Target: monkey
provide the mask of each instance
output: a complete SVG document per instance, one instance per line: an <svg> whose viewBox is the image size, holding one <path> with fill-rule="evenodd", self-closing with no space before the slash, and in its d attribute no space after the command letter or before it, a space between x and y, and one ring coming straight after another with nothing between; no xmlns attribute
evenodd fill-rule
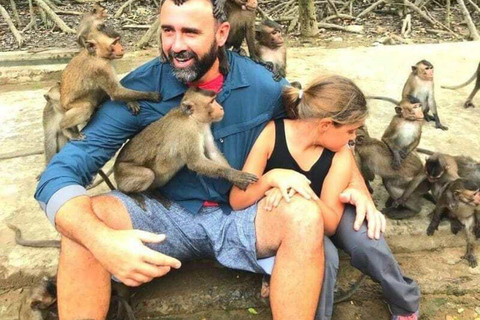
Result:
<svg viewBox="0 0 480 320"><path fill-rule="evenodd" d="M39 285L30 290L25 291L20 304L18 320L58 320L58 315L56 301L57 294L56 281L55 277L43 277Z"/></svg>
<svg viewBox="0 0 480 320"><path fill-rule="evenodd" d="M423 118L423 114L419 100L409 95L409 100L402 100L399 105L395 107L396 114L391 121L384 133L381 140L386 144L392 153L393 157L392 167L395 169L399 168L403 159L415 149L419 144L422 132Z"/></svg>
<svg viewBox="0 0 480 320"><path fill-rule="evenodd" d="M466 253L462 258L468 261L470 267L475 268L477 265L477 260L474 254L474 246L475 236L474 234L475 222L479 217L480 202L478 202L479 196L479 189L478 185L462 179L457 179L447 183L441 192L439 193L436 207L433 213L432 219L427 229L427 235L432 236L437 228L443 216L448 215L450 219L455 219L465 226L467 240Z"/></svg>
<svg viewBox="0 0 480 320"><path fill-rule="evenodd" d="M228 49L232 47L234 51L239 52L241 51L241 46L244 39L246 39L248 49L250 58L256 61L258 60L255 47L255 23L256 9L258 5L257 0L225 0L224 8L227 18L227 20L230 24L230 31L226 43L225 48Z"/></svg>
<svg viewBox="0 0 480 320"><path fill-rule="evenodd" d="M111 64L111 60L122 58L124 53L123 48L119 41L120 35L103 24L99 24L92 28L86 40L86 48L82 49L79 54L70 61L62 73L60 89L61 106L64 112L64 116L60 123L60 127L64 134L69 140L81 140L85 139L84 133L74 134L69 129L88 121L99 105L109 97L114 100L120 100L127 101L127 107L136 115L140 110L140 104L135 100L142 100L161 101L159 92L146 92L136 91L123 87L118 80L116 72Z"/></svg>
<svg viewBox="0 0 480 320"><path fill-rule="evenodd" d="M42 120L44 132L44 147L45 165L48 165L55 154L59 152L60 150L68 141L67 137L60 128L60 124L64 116L64 112L60 104L60 83L58 82L43 96L47 102L43 111L43 120ZM91 189L104 181L112 191L116 189L108 178L109 174L100 169L99 174L102 178L97 181L97 183L87 188ZM71 131L71 135L78 135L79 133L77 126L65 130ZM42 173L37 176L37 180L39 180Z"/></svg>
<svg viewBox="0 0 480 320"><path fill-rule="evenodd" d="M52 158L68 141L67 137L65 136L60 128L60 123L64 116L63 110L60 104L60 83L57 83L43 96L47 102L43 111L44 146L45 152L45 163L47 166ZM67 128L72 131L71 136L79 133L77 127Z"/></svg>
<svg viewBox="0 0 480 320"><path fill-rule="evenodd" d="M86 41L91 31L92 27L95 28L99 24L103 24L107 16L107 11L105 7L98 3L95 3L92 8L91 11L84 15L77 29L77 42L82 48L86 48L87 44Z"/></svg>
<svg viewBox="0 0 480 320"><path fill-rule="evenodd" d="M286 67L287 51L285 43L284 45L283 30L281 25L271 20L265 19L262 22L256 34L256 38L258 42L256 46L257 54L259 60L265 62L269 62L273 64L273 71L278 72L281 77L286 77Z"/></svg>
<svg viewBox="0 0 480 320"><path fill-rule="evenodd" d="M215 100L216 96L215 92L192 87L187 90L179 106L172 109L162 118L152 123L126 143L120 152L114 165L114 176L119 190L132 197L140 207L145 208L144 199L137 193L145 191L151 191L164 185L184 166L193 171L212 178L225 178L243 190L250 184L255 182L259 179L253 174L244 172L231 168L228 163L215 144L210 127L211 123L221 121L224 115L224 110Z"/></svg>
<svg viewBox="0 0 480 320"><path fill-rule="evenodd" d="M58 240L26 240L22 238L22 234L20 229L17 227L11 224L7 223L7 227L11 229L11 230L15 232L15 242L19 245L27 247L44 248L60 248L60 241Z"/></svg>
<svg viewBox="0 0 480 320"><path fill-rule="evenodd" d="M414 97L419 100L422 106L422 110L424 115L424 119L428 122L434 119L436 128L444 130L448 130L448 127L441 124L438 114L437 107L434 96L434 68L432 64L426 60L421 60L411 67L412 70L402 90L402 100L408 100L410 96ZM386 101L399 105L401 102L391 98L379 96L368 96L367 99L374 99ZM431 109L433 116L428 113Z"/></svg>
<svg viewBox="0 0 480 320"><path fill-rule="evenodd" d="M469 84L476 78L476 82L474 88L468 97L465 103L464 104L464 108L475 108L475 106L472 101L477 92L480 90L480 62L477 68L477 70L472 76L471 78L464 83L457 86L441 86L442 88L449 89L458 89L463 87Z"/></svg>
<svg viewBox="0 0 480 320"><path fill-rule="evenodd" d="M19 320L58 320L57 293L56 277L43 277L39 284L32 289L26 291L20 304L19 315ZM130 289L121 283L111 280L111 298L108 312L106 320L134 320L136 319L130 304Z"/></svg>
<svg viewBox="0 0 480 320"><path fill-rule="evenodd" d="M393 156L387 145L382 141L370 137L365 126L357 130L355 142L355 157L360 160L359 168L366 181L373 181L376 175L380 176L387 191L390 196L385 205L383 212L388 217L394 219L403 219L415 216L422 210L419 204L420 197L424 196L428 191L428 187L426 183L421 183L409 199L396 207L393 206L394 201L400 197L409 184L423 169L423 165L420 159L416 153L409 153L402 162L398 169L393 169L391 165L393 160Z"/></svg>
<svg viewBox="0 0 480 320"><path fill-rule="evenodd" d="M412 71L404 86L402 93L402 99L406 98L410 95L421 101L424 117L426 121L434 120L436 128L444 130L448 130L448 127L441 124L438 114L437 107L434 96L434 66L429 62L425 60L418 61L415 66L412 66ZM433 116L429 115L430 108L431 109Z"/></svg>

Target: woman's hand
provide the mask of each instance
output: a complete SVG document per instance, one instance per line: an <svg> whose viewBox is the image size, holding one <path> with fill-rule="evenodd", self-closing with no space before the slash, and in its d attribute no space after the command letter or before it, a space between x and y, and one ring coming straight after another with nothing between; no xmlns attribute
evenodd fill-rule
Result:
<svg viewBox="0 0 480 320"><path fill-rule="evenodd" d="M319 198L311 188L310 185L311 181L301 174L293 170L283 169L274 169L269 171L266 175L270 186L274 188L278 188L281 194L285 201L289 202L292 196L296 193L298 193L307 199L319 200Z"/></svg>

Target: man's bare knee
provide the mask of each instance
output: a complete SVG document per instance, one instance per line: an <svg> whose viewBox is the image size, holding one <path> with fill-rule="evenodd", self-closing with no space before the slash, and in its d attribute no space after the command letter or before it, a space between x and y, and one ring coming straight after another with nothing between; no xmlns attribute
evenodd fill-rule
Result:
<svg viewBox="0 0 480 320"><path fill-rule="evenodd" d="M92 208L94 212L98 219L99 219L112 229L122 230L127 229L133 229L131 219L125 206L122 201L115 197L110 195L100 195L98 196L92 197Z"/></svg>
<svg viewBox="0 0 480 320"><path fill-rule="evenodd" d="M323 220L319 206L315 201L306 199L301 196L295 195L288 204L285 201L281 207L280 214L286 228L292 231L302 233L300 234L310 233L319 235L321 234L323 239Z"/></svg>

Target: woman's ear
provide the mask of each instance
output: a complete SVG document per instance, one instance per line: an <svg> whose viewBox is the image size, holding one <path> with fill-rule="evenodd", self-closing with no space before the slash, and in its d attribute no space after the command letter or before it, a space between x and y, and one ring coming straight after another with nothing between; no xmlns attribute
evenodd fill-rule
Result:
<svg viewBox="0 0 480 320"><path fill-rule="evenodd" d="M322 132L326 132L333 124L333 120L330 118L325 118L320 120L319 125Z"/></svg>

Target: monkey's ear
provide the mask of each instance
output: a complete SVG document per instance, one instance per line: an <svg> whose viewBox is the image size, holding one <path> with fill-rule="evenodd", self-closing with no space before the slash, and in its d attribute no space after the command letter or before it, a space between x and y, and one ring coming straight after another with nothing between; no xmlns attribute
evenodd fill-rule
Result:
<svg viewBox="0 0 480 320"><path fill-rule="evenodd" d="M181 102L181 110L187 115L191 115L193 112L194 107L194 103L188 100Z"/></svg>
<svg viewBox="0 0 480 320"><path fill-rule="evenodd" d="M416 73L415 72L417 71L417 67L415 66L410 67L412 68L412 72Z"/></svg>
<svg viewBox="0 0 480 320"><path fill-rule="evenodd" d="M49 94L45 94L43 95L44 97L47 102L50 101L50 97L47 95Z"/></svg>
<svg viewBox="0 0 480 320"><path fill-rule="evenodd" d="M401 115L402 111L402 108L398 106L396 106L395 109L395 111L397 115Z"/></svg>
<svg viewBox="0 0 480 320"><path fill-rule="evenodd" d="M89 53L93 55L94 53L95 55L96 47L96 41L94 40L84 40L85 46Z"/></svg>

